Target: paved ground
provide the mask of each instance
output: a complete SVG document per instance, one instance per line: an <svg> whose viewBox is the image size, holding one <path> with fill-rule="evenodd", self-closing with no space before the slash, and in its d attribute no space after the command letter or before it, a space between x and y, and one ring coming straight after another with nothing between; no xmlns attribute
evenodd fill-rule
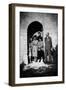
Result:
<svg viewBox="0 0 66 90"><path fill-rule="evenodd" d="M57 65L55 64L46 64L43 62L33 62L29 64L24 66L23 70L21 70L20 77L34 77L47 76L57 76Z"/></svg>

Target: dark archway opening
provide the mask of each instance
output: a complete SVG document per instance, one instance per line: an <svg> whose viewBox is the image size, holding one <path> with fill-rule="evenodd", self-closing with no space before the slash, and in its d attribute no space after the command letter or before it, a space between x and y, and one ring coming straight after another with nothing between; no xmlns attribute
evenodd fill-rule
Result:
<svg viewBox="0 0 66 90"><path fill-rule="evenodd" d="M41 23L37 21L33 21L35 22L30 23L27 30L27 35L28 41L33 35L33 34L39 31L42 31L43 29L43 27Z"/></svg>
<svg viewBox="0 0 66 90"><path fill-rule="evenodd" d="M31 38L32 38L35 33L40 31L41 33L43 31L43 27L41 23L38 21L33 21L33 22L29 24L27 31L27 53L28 59L28 63L30 63L29 58L29 43Z"/></svg>

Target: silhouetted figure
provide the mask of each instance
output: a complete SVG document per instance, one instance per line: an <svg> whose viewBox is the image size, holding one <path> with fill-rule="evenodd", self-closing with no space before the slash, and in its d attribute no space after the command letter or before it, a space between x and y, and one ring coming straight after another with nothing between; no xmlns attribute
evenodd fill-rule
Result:
<svg viewBox="0 0 66 90"><path fill-rule="evenodd" d="M52 43L51 36L50 38L49 33L47 33L45 39L45 62L51 62L52 58L51 60L51 53Z"/></svg>

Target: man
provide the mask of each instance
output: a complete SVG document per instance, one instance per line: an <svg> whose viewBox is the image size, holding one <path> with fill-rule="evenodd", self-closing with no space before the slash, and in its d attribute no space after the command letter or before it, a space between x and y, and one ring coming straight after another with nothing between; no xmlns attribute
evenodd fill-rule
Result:
<svg viewBox="0 0 66 90"><path fill-rule="evenodd" d="M50 38L49 33L47 33L45 39L45 62L51 62L51 55L52 43L51 36Z"/></svg>

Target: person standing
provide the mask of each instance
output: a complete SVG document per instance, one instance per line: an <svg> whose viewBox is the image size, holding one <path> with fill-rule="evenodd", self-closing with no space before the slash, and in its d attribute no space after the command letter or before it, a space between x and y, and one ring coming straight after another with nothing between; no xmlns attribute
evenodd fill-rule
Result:
<svg viewBox="0 0 66 90"><path fill-rule="evenodd" d="M51 55L52 43L51 37L49 35L49 31L46 35L45 40L45 62L48 62L46 61L51 62Z"/></svg>
<svg viewBox="0 0 66 90"><path fill-rule="evenodd" d="M40 63L42 58L43 61L44 59L44 52L43 47L44 49L43 44L42 38L39 38L38 41L38 59Z"/></svg>

